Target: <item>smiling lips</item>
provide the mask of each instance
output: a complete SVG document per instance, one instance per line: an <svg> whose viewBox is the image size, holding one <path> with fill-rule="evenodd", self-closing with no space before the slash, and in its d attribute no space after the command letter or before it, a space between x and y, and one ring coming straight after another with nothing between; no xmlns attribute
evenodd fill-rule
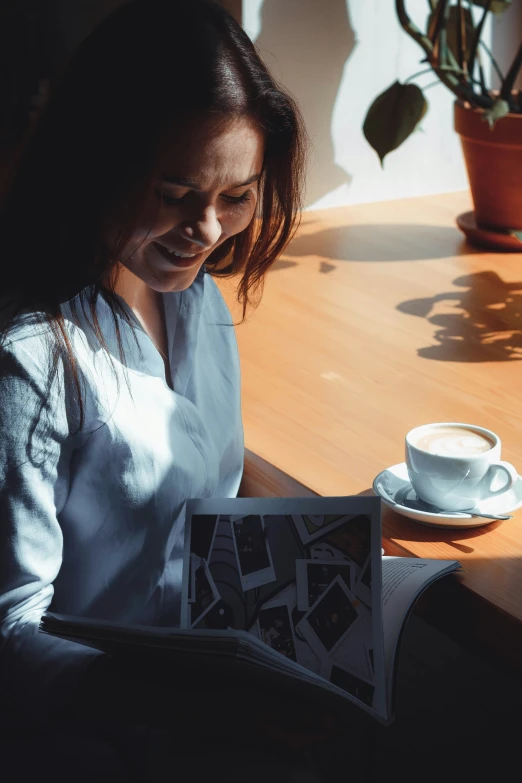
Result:
<svg viewBox="0 0 522 783"><path fill-rule="evenodd" d="M197 264L202 254L201 252L196 254L181 253L176 250L172 250L159 243L155 242L154 244L156 248L161 254L162 257L169 261L172 266L181 268L190 267Z"/></svg>
<svg viewBox="0 0 522 783"><path fill-rule="evenodd" d="M172 250L166 247L165 248L169 254L177 257L185 259L188 258L192 258L197 254L195 253L190 254L188 253L180 253L182 252L176 250Z"/></svg>

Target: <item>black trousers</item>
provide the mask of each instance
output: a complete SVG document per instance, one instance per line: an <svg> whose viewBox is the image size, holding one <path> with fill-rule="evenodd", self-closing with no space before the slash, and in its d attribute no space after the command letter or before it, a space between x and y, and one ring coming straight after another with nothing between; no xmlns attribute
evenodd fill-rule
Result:
<svg viewBox="0 0 522 783"><path fill-rule="evenodd" d="M325 711L335 715L335 728L322 730L321 738L294 749L259 733L255 728L260 709L277 715L283 712L291 694L259 692L241 686L233 694L228 684L213 683L212 700L219 698L222 706L213 731L205 717L209 698L208 683L185 683L183 699L177 700L170 689L165 692L165 712L172 711L172 722L168 727L151 729L144 726L120 725L100 715L98 720L64 719L42 729L5 731L0 739L0 777L4 783L23 783L44 777L59 783L155 783L163 780L268 783L327 783L341 781L372 783L388 780L412 783L439 781L484 783L513 777L511 771L519 768L518 746L521 729L522 685L519 678L488 665L413 615L408 621L399 660L396 717L390 727L379 724L351 705L339 709L323 700L307 700L296 712L306 712L309 725ZM189 718L184 708L189 699L191 706Z"/></svg>

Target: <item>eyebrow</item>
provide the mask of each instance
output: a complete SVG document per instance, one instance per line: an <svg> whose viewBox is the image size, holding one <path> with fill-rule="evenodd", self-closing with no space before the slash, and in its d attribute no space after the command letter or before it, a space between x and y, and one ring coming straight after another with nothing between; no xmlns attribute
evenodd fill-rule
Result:
<svg viewBox="0 0 522 783"><path fill-rule="evenodd" d="M192 180L188 178L178 177L166 175L162 176L163 181L173 184L191 188L198 191L202 189ZM261 174L255 174L243 182L228 186L230 189L234 189L246 186L260 180Z"/></svg>

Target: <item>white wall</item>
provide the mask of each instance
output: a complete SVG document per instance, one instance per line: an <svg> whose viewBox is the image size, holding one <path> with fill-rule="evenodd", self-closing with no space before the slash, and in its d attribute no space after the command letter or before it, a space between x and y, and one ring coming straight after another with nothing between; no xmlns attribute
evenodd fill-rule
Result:
<svg viewBox="0 0 522 783"><path fill-rule="evenodd" d="M419 62L424 56L423 50L402 30L397 20L394 0L243 0L243 26L254 41L274 75L297 99L303 113L313 144L306 203L311 209L460 190L468 185L458 137L453 130L453 94L439 83L426 92L430 109L422 122L422 131L416 133L386 158L383 171L376 154L363 137L362 126L367 109L376 96L397 79L402 80L427 67ZM428 0L409 0L408 9L416 24L424 26L429 6ZM434 81L433 75L428 74L415 81L420 87ZM485 35L485 43L491 43L491 23Z"/></svg>
<svg viewBox="0 0 522 783"><path fill-rule="evenodd" d="M501 70L504 75L508 70L513 60L514 55L520 45L522 38L522 3L518 0L512 0L512 6L504 14L493 17L492 34L492 49L496 60ZM515 87L522 90L522 73L520 73ZM498 87L498 80L494 80L494 87Z"/></svg>

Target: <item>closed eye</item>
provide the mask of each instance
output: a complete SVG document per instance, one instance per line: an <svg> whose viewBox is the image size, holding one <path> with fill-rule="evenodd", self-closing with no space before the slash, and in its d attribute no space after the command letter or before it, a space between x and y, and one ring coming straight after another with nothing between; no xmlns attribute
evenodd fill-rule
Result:
<svg viewBox="0 0 522 783"><path fill-rule="evenodd" d="M248 202L252 197L252 191L247 191L239 197L224 195L220 197L229 204L239 205ZM188 194L187 192L184 196L178 198L170 196L162 190L158 190L158 195L167 206L179 204L185 199Z"/></svg>
<svg viewBox="0 0 522 783"><path fill-rule="evenodd" d="M251 191L247 191L239 197L235 197L223 195L222 198L229 203L235 204L239 204L244 203L250 200L252 196Z"/></svg>

